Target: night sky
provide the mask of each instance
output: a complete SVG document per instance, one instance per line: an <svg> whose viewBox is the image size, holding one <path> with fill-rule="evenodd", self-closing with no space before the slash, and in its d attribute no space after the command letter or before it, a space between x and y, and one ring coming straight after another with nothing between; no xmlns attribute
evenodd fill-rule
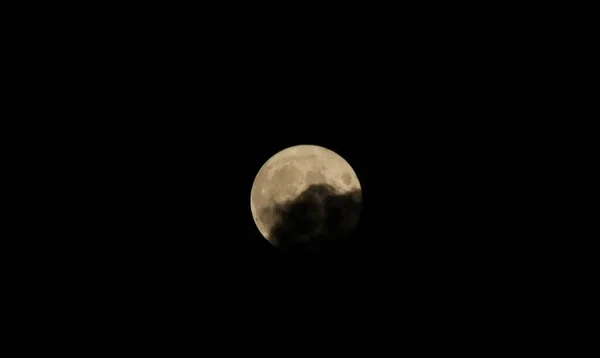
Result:
<svg viewBox="0 0 600 358"><path fill-rule="evenodd" d="M94 214L83 211L82 237L91 237L69 249L114 291L116 287L139 296L158 289L160 298L171 292L189 305L203 297L218 303L228 290L229 307L241 307L265 287L269 304L282 298L273 291L287 286L289 292L332 292L340 285L357 297L371 291L375 298L407 296L409 301L440 307L435 297L462 297L467 293L487 293L526 256L520 243L525 234L513 225L528 218L517 213L513 188L521 186L519 171L514 168L520 142L528 137L521 113L509 99L515 93L508 68L485 60L490 50L443 39L444 32L406 36L401 41L379 36L361 37L359 32L343 40L330 36L317 43L292 41L289 37L260 42L241 33L229 42L211 38L190 47L190 37L153 38L148 43L123 41L118 60L105 59L94 73L97 95L79 100L83 113L92 113L78 139L89 150L79 162L88 164L89 171L79 170L74 182L87 183L80 200L94 205ZM353 167L362 185L363 203L360 222L346 245L330 256L281 254L260 235L250 211L250 192L254 178L265 161L284 148L301 144L319 145L337 152ZM279 301L281 309L296 310Z"/></svg>
<svg viewBox="0 0 600 358"><path fill-rule="evenodd" d="M533 217L537 182L528 175L546 149L531 144L545 126L528 121L539 117L537 107L523 108L535 95L525 54L529 43L511 55L516 42L499 40L514 23L503 20L486 32L480 24L467 25L442 9L434 20L430 3L419 20L410 12L389 11L390 21L379 21L384 10L376 10L369 21L363 21L362 4L358 15L346 17L337 10L319 20L332 27L319 30L304 18L284 32L287 16L273 15L281 23L268 25L237 10L249 24L231 27L233 5L226 4L225 20L209 21L212 12L175 10L170 20L163 16L163 4L156 8L160 16L143 16L138 8L122 16L123 29L104 18L78 41L64 43L73 56L63 56L57 42L65 36L52 37L52 47L35 59L54 58L74 76L71 82L53 64L47 91L61 94L47 104L31 103L45 112L40 118L67 139L48 135L53 146L64 148L62 156L44 152L54 167L39 174L39 181L57 178L68 191L48 185L60 204L70 206L64 231L48 231L41 239L58 254L41 252L54 265L63 265L65 273L49 275L53 286L38 297L54 296L100 318L77 315L110 333L122 330L121 337L163 335L163 331L201 347L213 337L224 337L217 349L247 347L236 339L245 337L263 350L286 338L296 342L275 353L287 356L307 342L328 341L337 347L351 347L371 332L401 350L412 332L429 346L447 347L425 334L431 327L472 342L472 336L455 329L462 324L485 335L479 325L509 317L544 267L533 267L529 276L521 274L538 254L539 233L536 228L522 229ZM281 253L263 238L254 222L250 207L251 186L260 168L274 153L299 144L319 145L335 151L352 166L361 183L363 204L358 226L344 245L326 255ZM335 341L326 321L353 331ZM54 282L63 281L73 295L62 295ZM379 342L369 343L367 355L376 355ZM346 19L347 24L338 26L330 19ZM60 84L70 88L64 93L53 87ZM78 27L67 27L65 33L80 32ZM73 192L73 202L62 198ZM54 211L54 200L44 204Z"/></svg>

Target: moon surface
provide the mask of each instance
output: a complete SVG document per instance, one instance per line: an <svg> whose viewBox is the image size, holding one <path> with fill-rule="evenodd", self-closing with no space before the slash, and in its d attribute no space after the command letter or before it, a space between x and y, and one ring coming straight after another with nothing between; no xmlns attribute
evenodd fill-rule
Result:
<svg viewBox="0 0 600 358"><path fill-rule="evenodd" d="M352 231L357 224L362 201L361 185L355 172L348 162L338 154L326 148L314 145L297 145L280 151L267 160L258 172L252 185L250 203L252 215L260 233L276 247L282 246L283 238L292 237L295 242L307 241L315 237L326 237L342 232L347 233Z"/></svg>

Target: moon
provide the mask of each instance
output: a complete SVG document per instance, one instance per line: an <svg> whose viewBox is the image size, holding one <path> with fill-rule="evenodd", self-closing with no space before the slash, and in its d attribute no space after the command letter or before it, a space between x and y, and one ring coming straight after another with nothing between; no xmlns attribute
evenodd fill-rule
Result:
<svg viewBox="0 0 600 358"><path fill-rule="evenodd" d="M282 150L267 160L257 173L252 186L250 198L251 210L255 224L263 237L276 247L296 247L300 244L318 245L333 237L339 238L353 231L358 222L362 201L362 191L360 182L354 170L346 160L332 150L316 145L297 145Z"/></svg>

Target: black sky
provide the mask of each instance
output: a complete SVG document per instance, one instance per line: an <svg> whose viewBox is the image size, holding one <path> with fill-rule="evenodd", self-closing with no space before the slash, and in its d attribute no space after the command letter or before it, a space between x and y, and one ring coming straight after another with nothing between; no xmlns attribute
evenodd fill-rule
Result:
<svg viewBox="0 0 600 358"><path fill-rule="evenodd" d="M116 9L96 22L77 14L83 25L65 26L65 35L49 37L34 59L35 69L45 64L38 91L50 93L48 103L31 103L42 110L44 123L30 128L43 132L44 125L62 134L49 140L64 153L45 152L53 166L38 177L56 179L75 197L71 201L48 179L48 190L58 197L46 206L69 206L69 214L60 218L67 225L42 237L44 245L61 254L47 254L49 267L64 266L64 274L47 274L53 286L38 297L57 297L71 306L82 305L76 314L105 332L130 339L135 334L145 338L166 330L179 339L187 339L201 347L214 336L226 340L218 349L244 347L236 337L247 337L263 350L278 342L277 333L296 342L277 352L280 356L321 338L350 349L371 331L401 350L412 332L429 346L447 348L426 334L431 327L472 342L473 336L455 329L463 323L483 335L479 322L494 324L523 302L523 293L536 282L539 235L536 228L522 229L536 213L532 193L539 184L527 175L545 149L529 143L543 135L537 106L527 106L536 95L533 84L550 77L527 54L539 38L507 34L514 24L503 18L495 24L489 17L499 9L461 19L430 3L420 16L408 11L377 10L346 17L341 6L328 14L316 8L317 19L289 20L296 11L279 12L263 22L232 5L218 18L211 12L176 9L169 15L162 4L151 11L149 4L130 10ZM281 254L260 235L250 212L250 193L253 181L264 162L280 150L297 144L314 144L334 150L350 163L362 184L363 204L360 221L347 246L330 256ZM349 334L324 324L329 317L334 326L347 326ZM529 276L521 274L528 264L534 268ZM68 288L66 296L57 284L62 281ZM369 343L369 355L381 344ZM331 337L340 331L340 345Z"/></svg>
<svg viewBox="0 0 600 358"><path fill-rule="evenodd" d="M320 271L326 277L355 280L360 271L370 280L397 282L436 280L447 282L485 282L507 268L501 263L506 253L519 253L518 233L504 223L525 219L512 213L511 190L520 179L514 170L506 171L528 131L521 118L511 62L498 52L492 34L449 35L446 31L401 25L405 30L374 36L357 30L349 36L322 36L264 30L263 35L218 30L218 36L200 31L175 31L179 36L161 36L163 30L130 37L118 35L105 52L93 48L95 68L85 81L96 83L95 96L86 96L77 102L89 116L88 131L77 139L93 149L84 161L93 164L89 177L97 211L87 228L96 238L88 254L105 260L116 275L133 275L151 281L161 277L167 282L249 278L271 278L291 271L316 277ZM252 219L249 200L252 181L263 163L276 152L299 143L324 146L343 156L355 170L362 184L364 205L352 245L332 259L281 256L261 236ZM179 25L194 28L193 23Z"/></svg>

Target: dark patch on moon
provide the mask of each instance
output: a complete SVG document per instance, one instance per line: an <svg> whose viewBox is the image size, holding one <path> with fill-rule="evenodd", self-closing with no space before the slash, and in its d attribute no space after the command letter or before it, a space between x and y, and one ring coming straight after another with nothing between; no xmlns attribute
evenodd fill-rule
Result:
<svg viewBox="0 0 600 358"><path fill-rule="evenodd" d="M316 183L325 181L325 176L321 173L310 170L310 171L307 172L306 177L306 182L309 184L316 184Z"/></svg>
<svg viewBox="0 0 600 358"><path fill-rule="evenodd" d="M333 253L344 243L343 239L353 231L358 222L362 204L362 193L359 189L340 195L333 186L326 184L316 184L310 186L294 199L273 206L268 208L270 216L269 220L272 225L269 232L269 238L274 245L285 252L315 254L324 254Z"/></svg>
<svg viewBox="0 0 600 358"><path fill-rule="evenodd" d="M345 173L342 175L342 179L345 184L348 185L351 183L352 177L347 173Z"/></svg>
<svg viewBox="0 0 600 358"><path fill-rule="evenodd" d="M288 186L298 180L302 175L299 169L298 169L290 165L286 165L276 170L269 184L279 188L284 188Z"/></svg>

